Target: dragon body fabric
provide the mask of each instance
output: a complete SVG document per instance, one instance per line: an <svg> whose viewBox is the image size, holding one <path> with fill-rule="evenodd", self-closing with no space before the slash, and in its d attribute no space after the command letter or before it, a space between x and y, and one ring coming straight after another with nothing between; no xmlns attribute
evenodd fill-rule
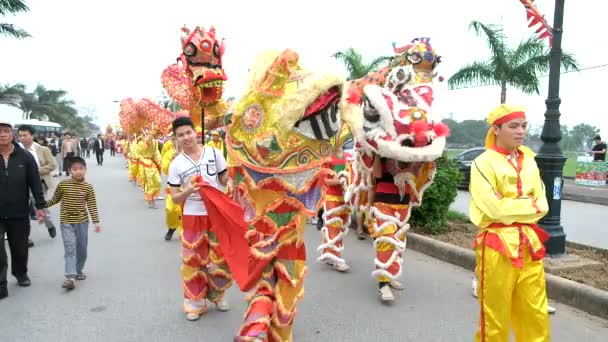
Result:
<svg viewBox="0 0 608 342"><path fill-rule="evenodd" d="M303 281L307 268L303 231L307 217L315 214L322 205L324 180L334 171L322 167L329 159L333 151L331 140L340 132L341 124L338 108L343 89L344 80L340 76L308 72L300 67L298 54L291 50L267 52L259 56L250 70L250 82L232 117L227 136L227 145L230 163L229 170L233 183L232 196L243 209L248 228L246 236L253 261L267 264L248 297L249 304L245 317L245 321L238 334L237 341L291 341L293 324L297 309L297 304L304 293Z"/></svg>
<svg viewBox="0 0 608 342"><path fill-rule="evenodd" d="M371 221L371 231L376 251L375 262L376 268L372 275L381 283L389 283L401 275L402 255L405 249L405 233L409 228L408 222L412 208L421 204L423 192L432 183L436 169L434 161L442 155L449 130L438 115L432 112L434 67L440 62L440 57L430 45L429 38L415 40L403 47L394 47L396 56L388 66L359 80L354 81L348 86L347 95L342 97L341 111L356 141L356 154L353 166L354 176L348 196L362 210L368 210ZM373 202L366 203L368 189L375 193ZM374 175L374 168L381 169L382 176Z"/></svg>

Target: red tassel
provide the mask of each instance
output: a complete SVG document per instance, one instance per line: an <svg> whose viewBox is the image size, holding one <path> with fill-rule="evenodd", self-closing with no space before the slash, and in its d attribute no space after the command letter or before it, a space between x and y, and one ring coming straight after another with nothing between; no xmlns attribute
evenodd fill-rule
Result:
<svg viewBox="0 0 608 342"><path fill-rule="evenodd" d="M437 123L433 125L433 129L435 133L438 137L446 137L450 135L450 130L448 126L446 124L442 123Z"/></svg>

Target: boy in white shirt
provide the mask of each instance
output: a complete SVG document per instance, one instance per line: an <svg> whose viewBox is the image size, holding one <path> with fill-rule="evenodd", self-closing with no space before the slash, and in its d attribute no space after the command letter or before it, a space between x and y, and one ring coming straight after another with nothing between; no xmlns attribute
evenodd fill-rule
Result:
<svg viewBox="0 0 608 342"><path fill-rule="evenodd" d="M228 178L226 162L221 151L209 146L203 146L198 143L195 129L190 117L181 117L174 120L172 125L174 135L182 149L181 153L174 158L169 167L168 178L168 183L173 201L183 205L183 233L181 237L182 245L182 265L183 285L185 297L184 304L187 319L193 321L199 319L206 311L206 299L216 304L217 308L222 311L226 311L230 308L223 298L225 291L232 285L232 276L217 243L214 230L222 228L212 226L208 218L206 209L199 192L199 188L192 184L192 180L196 175L201 175L204 181L219 189L226 185Z"/></svg>

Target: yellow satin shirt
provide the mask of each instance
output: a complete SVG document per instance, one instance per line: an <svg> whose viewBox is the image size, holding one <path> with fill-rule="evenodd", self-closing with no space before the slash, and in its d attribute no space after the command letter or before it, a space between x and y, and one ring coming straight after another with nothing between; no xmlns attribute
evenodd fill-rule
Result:
<svg viewBox="0 0 608 342"><path fill-rule="evenodd" d="M548 212L548 205L544 186L532 151L523 145L517 151L517 157L512 158L509 152L494 146L475 159L471 167L470 194L471 194L470 215L471 222L479 227L479 233L474 246L482 244L498 251L510 258L514 266L519 267L523 266L522 249L527 247L533 259L538 260L544 258L545 248L539 236L547 234L543 232L537 233L540 228L535 224Z"/></svg>

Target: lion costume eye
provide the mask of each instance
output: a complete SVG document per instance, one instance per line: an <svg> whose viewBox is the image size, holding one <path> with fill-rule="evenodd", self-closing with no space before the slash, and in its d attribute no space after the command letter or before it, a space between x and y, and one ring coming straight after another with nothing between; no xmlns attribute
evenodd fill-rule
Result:
<svg viewBox="0 0 608 342"><path fill-rule="evenodd" d="M422 60L422 58L420 54L416 52L407 56L407 59L413 64L419 64Z"/></svg>
<svg viewBox="0 0 608 342"><path fill-rule="evenodd" d="M367 97L364 97L364 100L362 105L363 115L367 125L367 123L374 125L378 125L380 120L380 115L378 111L373 105Z"/></svg>

